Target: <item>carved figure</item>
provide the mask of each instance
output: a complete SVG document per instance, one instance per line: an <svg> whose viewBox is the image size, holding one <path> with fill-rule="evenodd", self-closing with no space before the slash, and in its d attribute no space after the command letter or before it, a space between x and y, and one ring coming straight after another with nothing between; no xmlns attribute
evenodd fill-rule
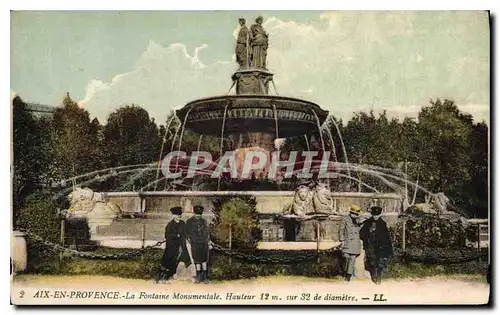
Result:
<svg viewBox="0 0 500 315"><path fill-rule="evenodd" d="M424 213L439 214L453 214L454 212L448 210L450 201L448 197L442 192L434 194L425 196L425 203L419 203L411 205L406 208L406 212L409 213L420 212Z"/></svg>
<svg viewBox="0 0 500 315"><path fill-rule="evenodd" d="M76 218L86 218L91 232L91 233L95 233L97 229L97 225L110 224L115 219L121 217L121 210L119 206L113 203L104 201L102 194L93 192L90 188L75 188L68 196L70 203L70 207L67 212L67 219Z"/></svg>
<svg viewBox="0 0 500 315"><path fill-rule="evenodd" d="M250 31L251 29L251 42L252 50L251 63L251 67L256 68L262 68L266 69L266 62L268 43L268 35L262 26L263 18L260 16L255 20L256 24L252 25Z"/></svg>
<svg viewBox="0 0 500 315"><path fill-rule="evenodd" d="M313 209L312 198L312 194L308 186L300 185L296 190L294 197L294 201L292 206L290 207L291 213L299 216L303 216L309 212Z"/></svg>
<svg viewBox="0 0 500 315"><path fill-rule="evenodd" d="M314 208L315 212L330 213L334 212L333 205L333 201L330 190L327 185L328 184L322 183L317 183L314 188L314 195L313 200Z"/></svg>
<svg viewBox="0 0 500 315"><path fill-rule="evenodd" d="M241 18L239 20L240 28L237 39L236 47L235 52L236 56L236 60L240 66L240 68L249 68L250 50L250 45L251 35L250 31L246 25L245 19Z"/></svg>

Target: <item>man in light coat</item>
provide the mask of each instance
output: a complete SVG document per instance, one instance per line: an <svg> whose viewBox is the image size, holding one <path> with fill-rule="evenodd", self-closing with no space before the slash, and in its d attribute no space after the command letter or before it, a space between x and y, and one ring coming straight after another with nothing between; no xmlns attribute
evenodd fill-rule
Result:
<svg viewBox="0 0 500 315"><path fill-rule="evenodd" d="M346 281L350 281L353 274L355 274L355 263L356 259L361 253L360 226L359 221L359 217L362 211L360 206L356 204L350 206L348 215L343 218L339 230L339 239L341 243L341 250L345 260L344 265L344 275Z"/></svg>

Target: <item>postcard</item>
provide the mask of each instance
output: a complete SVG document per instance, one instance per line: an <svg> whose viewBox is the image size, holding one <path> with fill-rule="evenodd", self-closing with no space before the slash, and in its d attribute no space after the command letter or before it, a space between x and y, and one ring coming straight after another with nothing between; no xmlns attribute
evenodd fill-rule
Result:
<svg viewBox="0 0 500 315"><path fill-rule="evenodd" d="M490 119L490 14L485 11L11 11L12 206L11 238L11 303L15 305L259 305L487 305L490 300L490 209L489 205Z"/></svg>

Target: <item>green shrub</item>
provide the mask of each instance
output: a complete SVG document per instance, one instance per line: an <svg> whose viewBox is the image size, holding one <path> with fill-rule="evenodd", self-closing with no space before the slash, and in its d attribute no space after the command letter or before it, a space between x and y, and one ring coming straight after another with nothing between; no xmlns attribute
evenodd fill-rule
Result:
<svg viewBox="0 0 500 315"><path fill-rule="evenodd" d="M213 228L213 240L223 246L228 247L229 243L229 230L231 225L232 235L232 248L236 250L253 250L257 248L257 243L261 238L261 232L258 219L255 200L252 198L222 198L214 202L214 209L217 216Z"/></svg>
<svg viewBox="0 0 500 315"><path fill-rule="evenodd" d="M406 221L406 248L444 248L453 249L462 248L466 245L467 234L465 229L462 225L460 221L453 221L430 215L418 219L411 218ZM401 248L402 246L402 222L400 221L390 228L390 230L394 246Z"/></svg>
<svg viewBox="0 0 500 315"><path fill-rule="evenodd" d="M60 218L57 212L58 204L54 201L50 195L38 192L28 196L20 209L19 209L15 224L15 229L27 230L51 242L59 243L60 239ZM33 272L48 272L57 267L57 261L58 254L47 247L43 246L29 238L27 238L28 261L27 270Z"/></svg>

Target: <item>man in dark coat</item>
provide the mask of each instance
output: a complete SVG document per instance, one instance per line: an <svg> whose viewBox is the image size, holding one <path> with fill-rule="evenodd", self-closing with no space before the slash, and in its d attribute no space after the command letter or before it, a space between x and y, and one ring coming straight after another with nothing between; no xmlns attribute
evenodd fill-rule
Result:
<svg viewBox="0 0 500 315"><path fill-rule="evenodd" d="M209 247L210 240L208 224L202 216L204 209L202 206L193 206L194 216L188 219L186 223L186 237L190 243L193 260L196 268L196 275L195 282L198 283L202 282L209 283L208 269Z"/></svg>
<svg viewBox="0 0 500 315"><path fill-rule="evenodd" d="M382 274L386 269L390 260L393 255L393 250L392 243L386 222L380 218L382 208L378 206L373 206L371 210L372 217L364 222L364 224L360 231L360 236L363 242L363 246L365 251L365 269L369 271L373 282L377 284L381 284L381 278Z"/></svg>
<svg viewBox="0 0 500 315"><path fill-rule="evenodd" d="M172 207L170 210L174 218L166 225L165 231L166 247L161 262L161 269L156 278L156 282L170 280L176 272L178 264L180 260L187 260L182 258L188 254L185 239L185 222L181 220L182 211L182 207Z"/></svg>

